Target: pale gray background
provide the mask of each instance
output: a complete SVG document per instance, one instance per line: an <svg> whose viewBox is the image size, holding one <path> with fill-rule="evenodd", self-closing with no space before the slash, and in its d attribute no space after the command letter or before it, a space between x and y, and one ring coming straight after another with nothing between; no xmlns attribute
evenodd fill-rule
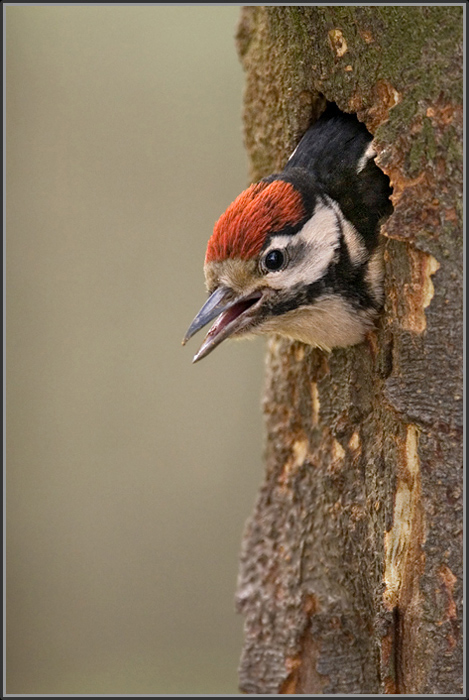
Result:
<svg viewBox="0 0 469 700"><path fill-rule="evenodd" d="M237 666L242 642L242 618L234 613L234 595L242 531L262 477L263 430L260 403L263 374L264 341L223 344L213 355L194 366L190 363L199 339L181 349L180 339L205 297L202 268L206 242L216 219L247 183L247 162L243 147L241 119L243 75L233 43L239 7L28 6L6 8L7 132L7 688L9 693L237 693Z"/></svg>

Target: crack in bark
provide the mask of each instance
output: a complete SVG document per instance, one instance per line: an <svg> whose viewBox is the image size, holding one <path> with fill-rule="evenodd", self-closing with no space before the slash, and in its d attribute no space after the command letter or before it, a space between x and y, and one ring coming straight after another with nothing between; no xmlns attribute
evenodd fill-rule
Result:
<svg viewBox="0 0 469 700"><path fill-rule="evenodd" d="M420 600L419 579L424 567L424 558L422 549L425 539L424 511L421 498L420 460L418 454L418 431L415 425L407 425L405 441L401 446L401 455L395 493L393 523L391 530L385 534L385 564L384 579L386 586L383 596L385 606L393 612L393 624L394 628L393 649L394 676L396 685L395 693L420 692L423 680L422 672L418 673L409 669L418 652L418 641L416 635L418 631L422 614Z"/></svg>
<svg viewBox="0 0 469 700"><path fill-rule="evenodd" d="M279 169L326 98L345 111L356 111L374 135L378 165L391 179L395 211L384 227L386 281L384 314L379 328L359 347L333 351L328 357L310 348L277 339L270 341L264 409L267 425L266 478L243 541L238 604L246 617L246 636L240 672L242 690L254 693L311 693L313 688L325 693L460 693L462 673L462 644L459 633L462 590L461 581L462 345L462 114L462 8L436 7L248 7L244 8L237 42L247 76L244 119L253 180ZM316 595L322 609L306 617L301 602L305 593Z"/></svg>
<svg viewBox="0 0 469 700"><path fill-rule="evenodd" d="M308 618L305 629L299 644L300 650L297 656L286 658L286 667L289 671L289 675L282 684L279 690L279 694L321 694L330 681L328 676L320 673L317 669L317 664L320 654L320 644L314 637L312 631L312 617L318 608L318 602L316 596L310 595L306 600L305 609L308 614Z"/></svg>

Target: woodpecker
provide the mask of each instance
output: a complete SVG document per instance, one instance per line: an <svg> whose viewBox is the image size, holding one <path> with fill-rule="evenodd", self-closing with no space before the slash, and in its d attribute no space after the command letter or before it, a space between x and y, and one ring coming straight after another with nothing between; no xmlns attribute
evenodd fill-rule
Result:
<svg viewBox="0 0 469 700"><path fill-rule="evenodd" d="M307 130L281 172L264 178L241 193L218 220L207 246L204 270L209 297L191 324L183 341L183 345L199 330L215 319L193 361L204 358L225 339L275 333L325 350L357 344L373 326L383 304L383 276L380 225L392 211L390 179L376 165L372 136L356 116L341 112L331 102L321 117Z"/></svg>

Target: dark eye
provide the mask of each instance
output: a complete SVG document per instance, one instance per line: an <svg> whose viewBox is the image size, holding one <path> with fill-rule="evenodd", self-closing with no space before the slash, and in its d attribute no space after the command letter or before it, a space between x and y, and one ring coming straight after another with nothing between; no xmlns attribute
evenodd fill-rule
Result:
<svg viewBox="0 0 469 700"><path fill-rule="evenodd" d="M285 264L286 258L284 253L280 250L275 249L270 251L265 257L263 263L266 270L271 271L277 271L281 269Z"/></svg>

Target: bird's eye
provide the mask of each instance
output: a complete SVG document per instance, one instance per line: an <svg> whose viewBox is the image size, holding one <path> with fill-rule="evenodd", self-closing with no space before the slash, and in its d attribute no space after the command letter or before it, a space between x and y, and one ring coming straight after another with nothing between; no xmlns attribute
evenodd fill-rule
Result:
<svg viewBox="0 0 469 700"><path fill-rule="evenodd" d="M286 256L284 252L280 250L276 249L268 252L264 259L263 264L267 271L277 271L283 268L285 264L286 260Z"/></svg>

